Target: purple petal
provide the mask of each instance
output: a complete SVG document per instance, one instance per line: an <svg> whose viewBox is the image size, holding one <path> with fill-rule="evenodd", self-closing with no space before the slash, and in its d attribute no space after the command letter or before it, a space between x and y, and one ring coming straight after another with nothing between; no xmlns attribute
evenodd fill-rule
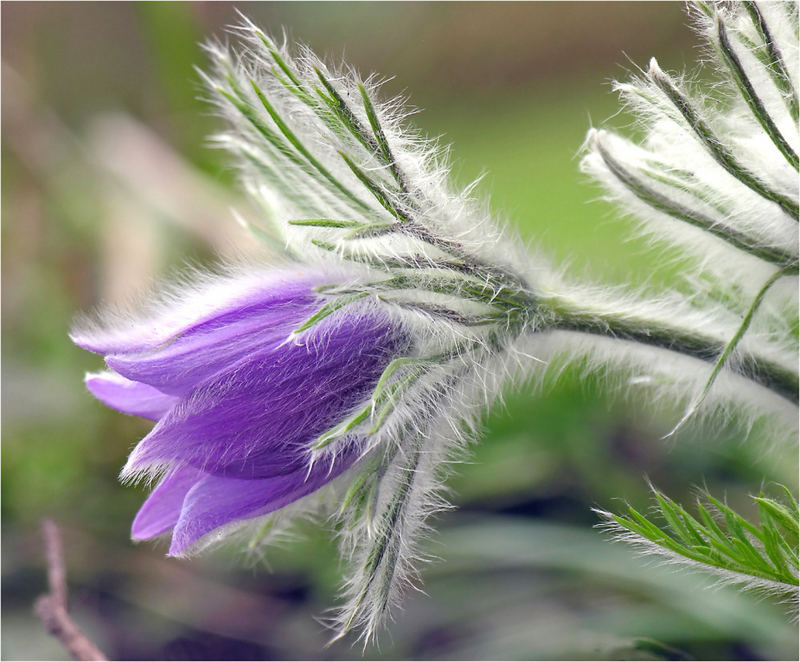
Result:
<svg viewBox="0 0 800 662"><path fill-rule="evenodd" d="M114 373L107 372L86 375L86 385L89 391L99 400L108 406L121 412L134 415L153 420L157 420L166 414L178 401L176 397L168 395L148 385L134 382Z"/></svg>
<svg viewBox="0 0 800 662"><path fill-rule="evenodd" d="M174 529L169 555L180 556L192 545L202 537L220 527L236 521L255 518L277 510L315 491L350 467L358 456L352 446L350 452L337 456L333 465L315 465L310 472L305 467L287 474L259 480L250 480L207 475L195 484L186 495L179 521Z"/></svg>
<svg viewBox="0 0 800 662"><path fill-rule="evenodd" d="M149 352L134 354L108 356L105 361L110 368L132 380L146 383L173 395L185 395L200 383L246 357L265 353L285 340L289 334L314 312L315 297L309 294L290 301L279 301L274 298L255 307L239 310L206 324L200 325L164 346Z"/></svg>
<svg viewBox="0 0 800 662"><path fill-rule="evenodd" d="M248 478L264 478L302 467L307 446L311 440L337 423L368 397L385 366L406 341L399 333L374 317L349 318L309 336L304 344L286 344L263 355L243 360L231 370L214 378L169 412L133 451L122 475L136 473L150 465L187 463L209 473Z"/></svg>
<svg viewBox="0 0 800 662"><path fill-rule="evenodd" d="M136 540L145 540L159 536L174 528L180 517L185 496L194 485L203 478L203 474L192 468L184 467L174 471L163 479L141 507L134 520L131 531L132 538Z"/></svg>
<svg viewBox="0 0 800 662"><path fill-rule="evenodd" d="M295 300L299 297L308 296L314 287L329 280L324 273L297 269L253 273L246 276L216 277L193 292L179 292L164 300L150 318L136 323L123 320L118 329L103 329L73 330L71 338L78 346L98 354L126 354L156 351L178 340L184 341L195 333L205 333L236 318L240 312L267 309L273 304Z"/></svg>

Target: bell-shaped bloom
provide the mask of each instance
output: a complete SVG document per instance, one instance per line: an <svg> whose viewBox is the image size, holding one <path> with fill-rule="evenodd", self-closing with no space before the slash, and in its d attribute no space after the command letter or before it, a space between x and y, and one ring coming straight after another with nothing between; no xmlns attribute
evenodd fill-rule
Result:
<svg viewBox="0 0 800 662"><path fill-rule="evenodd" d="M347 439L330 461L309 464L309 448L316 438L364 405L388 362L408 348L407 337L396 325L376 313L341 310L298 334L291 333L320 309L321 301L313 288L331 281L322 272L284 271L216 279L192 294L163 303L145 322L121 326L119 331L74 332L72 339L81 347L103 355L111 371L87 375L87 388L111 408L157 421L153 429L133 450L121 477L164 476L136 516L131 532L135 539L150 539L172 531L171 555L183 555L208 534L275 511L315 491L346 470L360 456L360 439Z"/></svg>

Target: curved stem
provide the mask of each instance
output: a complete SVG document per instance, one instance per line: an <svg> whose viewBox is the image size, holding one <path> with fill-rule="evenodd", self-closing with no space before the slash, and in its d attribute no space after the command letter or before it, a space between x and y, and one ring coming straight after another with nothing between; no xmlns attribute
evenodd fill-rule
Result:
<svg viewBox="0 0 800 662"><path fill-rule="evenodd" d="M566 330L632 341L676 352L714 364L726 347L726 341L700 330L683 328L664 319L648 319L640 316L626 315L598 310L588 312L565 302L551 300L548 306L556 318L549 328L557 330ZM798 403L798 376L795 371L769 358L752 353L743 355L739 362L739 373L794 402Z"/></svg>

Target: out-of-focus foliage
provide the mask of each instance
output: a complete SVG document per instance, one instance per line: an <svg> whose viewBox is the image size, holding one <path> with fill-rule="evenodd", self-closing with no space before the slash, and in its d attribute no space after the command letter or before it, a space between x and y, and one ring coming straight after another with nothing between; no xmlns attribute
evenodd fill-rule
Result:
<svg viewBox="0 0 800 662"><path fill-rule="evenodd" d="M72 346L66 335L73 316L102 300L122 301L186 262L209 264L213 257L257 250L230 213L255 214L237 190L224 156L205 147L205 136L216 128L191 67L204 61L198 43L237 19L228 3L8 4L3 7L2 275L3 521L3 657L25 659L63 659L64 653L35 620L30 606L45 584L37 522L48 514L64 526L74 616L111 657L134 659L350 658L357 653L344 642L323 650L328 635L315 620L332 601L340 576L330 535L314 526L301 527L301 541L275 553L242 571L240 551L191 561L165 560L163 547L130 544L127 531L144 493L118 485L116 475L132 445L150 424L106 410L83 391L82 372L99 367L95 358ZM649 504L644 474L677 500L689 500L691 485L703 483L745 515L756 513L747 497L764 477L796 487L796 450L774 447L756 430L748 432L734 420L724 429L688 428L667 442L660 440L681 414L608 399L595 379L574 368L548 394L517 393L487 418L487 435L449 483L459 512L443 515L428 551L444 560L425 567L427 597L410 595L396 625L369 658L775 659L797 657L797 640L779 605L753 601L730 590L704 591L700 579L645 565L595 531L591 506L614 511L616 496L641 509ZM636 64L658 51L665 67L678 68L695 57L679 4L267 3L246 7L253 21L275 32L282 26L321 52L391 76L386 93L408 90L413 104L427 109L413 119L425 132L453 143L459 181L489 172L479 190L530 238L576 273L616 282L680 285L680 266L668 255L628 238L628 231L578 173L576 155L588 125L614 114L617 101L603 81L622 76L623 49Z"/></svg>

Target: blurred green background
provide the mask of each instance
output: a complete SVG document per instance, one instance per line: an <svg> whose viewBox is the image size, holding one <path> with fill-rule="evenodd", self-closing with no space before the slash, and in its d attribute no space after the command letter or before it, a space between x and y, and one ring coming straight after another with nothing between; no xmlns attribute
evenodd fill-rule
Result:
<svg viewBox="0 0 800 662"><path fill-rule="evenodd" d="M226 551L190 561L165 560L163 545L131 545L128 528L146 490L120 486L115 479L131 446L148 431L148 423L108 411L84 392L82 372L101 368L100 359L72 346L66 335L75 316L102 301L127 301L156 278L250 248L236 226L231 209L251 214L224 155L206 148L206 137L221 125L204 103L194 66L205 62L199 43L238 20L229 3L5 3L2 8L2 476L2 659L64 659L65 653L33 617L32 602L46 587L39 528L42 516L55 517L65 533L72 613L103 650L116 659L343 659L361 655L348 641L324 649L328 634L318 620L334 602L341 571L326 527L303 525L299 539L256 563ZM384 659L797 659L796 631L781 607L727 590L709 590L705 579L646 564L596 531L590 507L619 508L619 498L647 508L646 475L665 492L687 504L701 483L741 508L765 480L797 485L796 453L732 422L724 428L696 428L663 442L678 413L614 398L576 368L545 393L517 392L487 417L485 436L448 483L458 510L439 517L427 550L438 558L423 569L425 595L410 594L391 629L365 657ZM283 30L335 62L345 59L362 71L391 75L386 94L405 92L421 111L413 120L424 132L453 144L454 176L463 184L486 171L479 193L490 197L494 209L574 275L656 288L680 285L681 264L665 251L630 238L629 228L579 173L577 154L590 123L629 126L607 84L657 54L662 66L680 70L696 61L698 44L678 3L259 3L240 6L254 21L275 34Z"/></svg>

